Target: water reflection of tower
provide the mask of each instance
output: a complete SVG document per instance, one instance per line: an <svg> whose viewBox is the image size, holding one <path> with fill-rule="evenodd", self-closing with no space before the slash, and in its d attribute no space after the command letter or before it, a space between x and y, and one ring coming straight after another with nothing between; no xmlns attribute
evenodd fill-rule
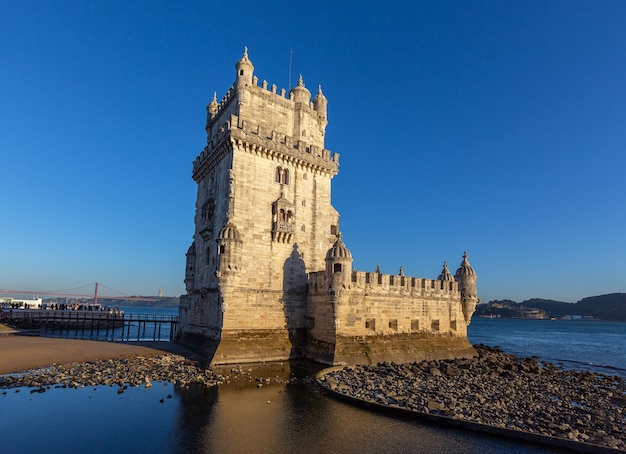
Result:
<svg viewBox="0 0 626 454"><path fill-rule="evenodd" d="M162 298L163 297L163 293L162 288L159 288L158 295L159 298Z"/></svg>

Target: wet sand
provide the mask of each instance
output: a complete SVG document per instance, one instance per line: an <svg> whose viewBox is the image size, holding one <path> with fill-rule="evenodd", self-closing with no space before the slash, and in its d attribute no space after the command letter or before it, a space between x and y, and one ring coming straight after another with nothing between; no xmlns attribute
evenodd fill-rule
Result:
<svg viewBox="0 0 626 454"><path fill-rule="evenodd" d="M0 374L24 371L28 369L43 367L55 364L90 361L98 359L110 359L139 356L149 357L172 353L187 357L193 358L193 354L179 345L168 342L146 342L128 343L67 339L49 338L34 336L20 335L10 327L0 324Z"/></svg>

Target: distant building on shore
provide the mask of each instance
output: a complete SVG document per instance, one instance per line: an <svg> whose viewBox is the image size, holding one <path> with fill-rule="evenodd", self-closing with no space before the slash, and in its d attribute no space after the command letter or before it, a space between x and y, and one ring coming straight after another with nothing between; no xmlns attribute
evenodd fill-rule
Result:
<svg viewBox="0 0 626 454"><path fill-rule="evenodd" d="M383 360L401 362L430 358L451 358L475 355L475 351L467 339L467 327L477 304L476 275L465 253L454 277L445 264L437 280L406 276L401 268L397 275L352 270L352 252L345 246L339 227L339 214L331 204L331 181L339 170L339 156L324 147L327 119L327 100L319 86L313 100L301 77L289 93L258 79L246 50L236 65L236 80L219 102L215 94L207 107L207 144L193 163L192 177L198 183L194 238L186 254L185 293L180 299L179 342L202 348L215 364L310 358L328 364L373 363Z"/></svg>

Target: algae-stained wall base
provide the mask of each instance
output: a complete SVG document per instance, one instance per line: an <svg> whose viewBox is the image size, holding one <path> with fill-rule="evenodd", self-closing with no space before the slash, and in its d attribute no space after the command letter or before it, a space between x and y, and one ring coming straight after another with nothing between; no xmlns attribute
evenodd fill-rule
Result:
<svg viewBox="0 0 626 454"><path fill-rule="evenodd" d="M204 352L214 364L272 361L308 357L327 364L344 364L463 357L475 354L465 336L477 301L476 276L466 256L453 277L446 265L437 280L405 276L402 267L397 275L352 270L352 253L344 244L339 227L339 215L331 203L331 181L339 171L339 155L325 148L328 102L319 85L313 99L301 76L289 92L258 78L246 49L235 67L235 81L218 102L216 94L207 107L206 145L194 161L191 175L198 185L194 218L195 232L186 256L185 282L186 294L181 296L179 340Z"/></svg>
<svg viewBox="0 0 626 454"><path fill-rule="evenodd" d="M476 357L477 353L466 337L444 335L403 334L393 335L369 336L365 337L351 336L339 336L336 341L335 355L333 365L374 364L381 362L390 361L397 363L408 363L425 360L433 360L467 358Z"/></svg>

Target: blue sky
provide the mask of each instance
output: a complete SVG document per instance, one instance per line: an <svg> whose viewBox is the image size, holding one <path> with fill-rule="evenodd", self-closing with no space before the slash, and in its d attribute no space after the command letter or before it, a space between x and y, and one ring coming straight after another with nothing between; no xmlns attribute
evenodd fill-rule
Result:
<svg viewBox="0 0 626 454"><path fill-rule="evenodd" d="M311 91L321 84L329 103L326 147L341 154L339 175L333 180L333 204L341 214L341 229L357 270L396 273L402 265L406 275L435 278L446 259L453 273L466 249L477 273L479 297L484 300L540 297L574 302L586 296L626 291L626 47L626 1L498 1L386 2L30 1L0 3L0 249L0 288L30 291L70 289L98 281L125 294L155 295L161 286L165 295L183 294L185 253L192 239L196 185L191 178L191 163L204 146L205 108L215 90L220 98L236 78L234 65L247 45L258 78L289 90L289 55L293 48L292 86L300 73Z"/></svg>

